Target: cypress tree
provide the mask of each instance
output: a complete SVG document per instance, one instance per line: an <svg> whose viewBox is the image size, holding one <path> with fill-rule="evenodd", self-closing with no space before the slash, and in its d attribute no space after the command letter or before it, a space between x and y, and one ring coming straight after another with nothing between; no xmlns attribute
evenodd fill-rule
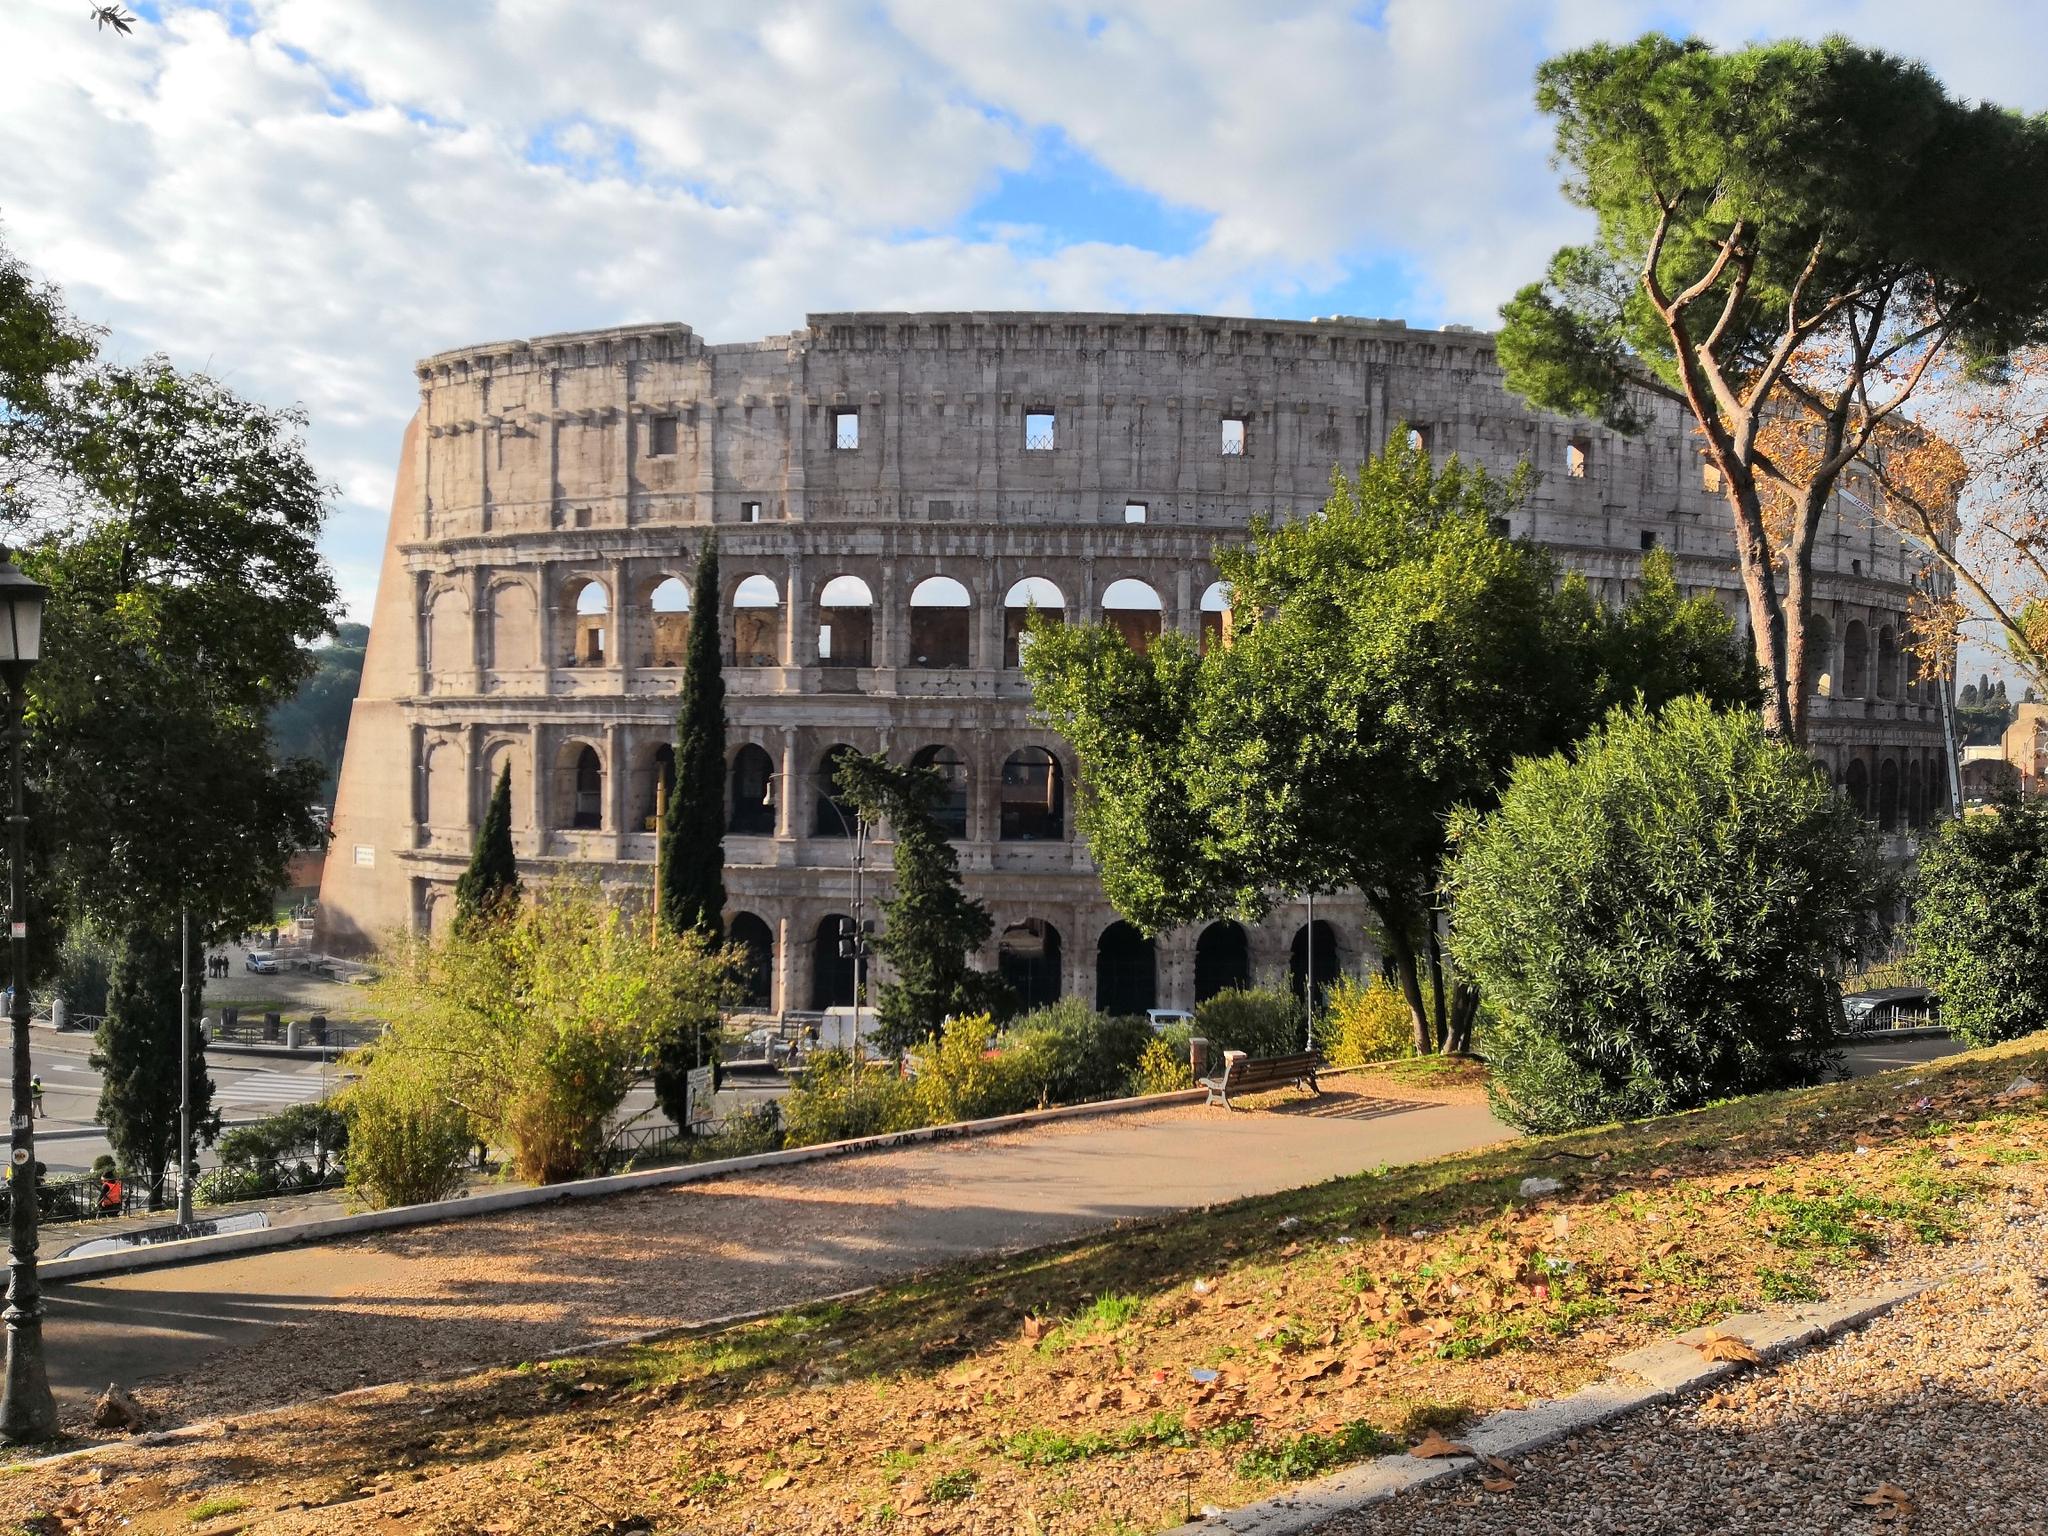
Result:
<svg viewBox="0 0 2048 1536"><path fill-rule="evenodd" d="M714 947L723 943L726 728L719 625L720 603L718 553L715 538L700 554L692 592L690 626L676 730L674 787L666 812L661 852L662 910L665 923L674 932L698 931Z"/></svg>
<svg viewBox="0 0 2048 1536"><path fill-rule="evenodd" d="M163 1176L176 1152L179 1123L179 943L148 922L138 922L127 928L110 981L106 1014L96 1036L92 1063L103 1079L96 1115L123 1170L146 1182L153 1206L161 1197ZM206 1073L200 1007L203 984L203 936L195 923L191 961L191 1091L195 1137L210 1145L218 1131L218 1118L212 1108L213 1084Z"/></svg>
<svg viewBox="0 0 2048 1536"><path fill-rule="evenodd" d="M464 925L504 903L516 903L522 894L511 833L510 759L504 764L485 817L477 835L470 864L456 885L456 924Z"/></svg>

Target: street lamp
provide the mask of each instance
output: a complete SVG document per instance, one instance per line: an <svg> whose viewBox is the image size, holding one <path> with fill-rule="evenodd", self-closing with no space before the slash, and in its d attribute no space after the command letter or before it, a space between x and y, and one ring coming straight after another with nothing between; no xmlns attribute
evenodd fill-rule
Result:
<svg viewBox="0 0 2048 1536"><path fill-rule="evenodd" d="M23 766L25 743L25 690L29 671L40 657L42 619L48 589L24 576L0 549L0 678L7 688L11 786L9 825L9 904L11 961L12 1087L10 1158L11 1184L7 1305L3 1314L6 1342L4 1396L0 1396L0 1439L19 1444L53 1439L59 1428L42 1349L42 1312L36 1270L38 1199L33 1138L27 948Z"/></svg>
<svg viewBox="0 0 2048 1536"><path fill-rule="evenodd" d="M845 834L853 843L851 867L852 933L840 936L840 956L853 959L855 979L854 1050L858 1058L861 1046L861 1011L865 1004L867 944L867 930L864 918L864 873L868 824L865 816L857 812L851 823L835 796L827 794L823 800L835 813ZM772 770L764 780L761 804L765 807L773 806L775 781L783 775ZM790 808L793 833L797 808L793 799Z"/></svg>

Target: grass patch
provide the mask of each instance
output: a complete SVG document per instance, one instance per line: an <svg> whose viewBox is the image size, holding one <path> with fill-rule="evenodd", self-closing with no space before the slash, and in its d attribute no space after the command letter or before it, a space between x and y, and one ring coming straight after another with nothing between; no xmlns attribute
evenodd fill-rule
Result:
<svg viewBox="0 0 2048 1536"><path fill-rule="evenodd" d="M240 1513L249 1507L247 1501L239 1497L228 1495L205 1498L193 1507L188 1517L191 1522L196 1523L218 1517Z"/></svg>
<svg viewBox="0 0 2048 1536"><path fill-rule="evenodd" d="M1302 1481L1347 1464L1400 1449L1397 1441L1367 1421L1357 1419L1326 1435L1310 1431L1248 1451L1236 1462L1239 1476L1256 1481Z"/></svg>
<svg viewBox="0 0 2048 1536"><path fill-rule="evenodd" d="M950 1503L963 1501L972 1495L979 1481L978 1474L970 1469L960 1468L940 1475L926 1485L925 1496L931 1503Z"/></svg>

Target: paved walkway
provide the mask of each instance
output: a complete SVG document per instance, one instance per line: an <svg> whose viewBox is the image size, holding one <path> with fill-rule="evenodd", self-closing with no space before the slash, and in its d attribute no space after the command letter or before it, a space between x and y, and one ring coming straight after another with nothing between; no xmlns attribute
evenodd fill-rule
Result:
<svg viewBox="0 0 2048 1536"><path fill-rule="evenodd" d="M1342 1091L1236 1114L1190 1106L1048 1125L981 1140L926 1145L664 1189L51 1288L46 1330L52 1379L70 1419L107 1383L144 1384L143 1399L175 1420L571 1346L579 1341L812 1299L964 1257L1061 1240L1119 1221L1299 1186L1381 1165L1411 1162L1491 1142L1508 1134L1481 1104L1394 1102Z"/></svg>

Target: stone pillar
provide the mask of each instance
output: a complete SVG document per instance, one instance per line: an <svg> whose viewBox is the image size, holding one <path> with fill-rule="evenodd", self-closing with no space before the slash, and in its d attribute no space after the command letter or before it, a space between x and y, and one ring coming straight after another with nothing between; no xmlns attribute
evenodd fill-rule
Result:
<svg viewBox="0 0 2048 1536"><path fill-rule="evenodd" d="M798 730L793 727L783 727L776 809L776 837L789 841L799 836L797 804L801 793L797 756Z"/></svg>
<svg viewBox="0 0 2048 1536"><path fill-rule="evenodd" d="M796 1009L798 995L795 953L797 945L796 926L790 916L784 915L776 920L776 948L771 1006L779 1013L786 1014Z"/></svg>
<svg viewBox="0 0 2048 1536"><path fill-rule="evenodd" d="M624 726L615 721L607 725L605 732L606 768L604 816L606 830L611 833L615 859L624 857L623 839L630 830L627 819L630 774L627 762L627 744Z"/></svg>
<svg viewBox="0 0 2048 1536"><path fill-rule="evenodd" d="M812 619L813 609L805 583L806 579L801 555L792 554L788 559L785 577L785 608L787 619L784 666L793 668L811 665L816 659L816 635Z"/></svg>
<svg viewBox="0 0 2048 1536"><path fill-rule="evenodd" d="M628 587L629 569L625 561L616 559L610 563L607 577L612 593L612 653L608 658L617 691L623 694L630 691L635 666L630 654L635 629L642 617L631 600ZM633 436L629 423L628 440Z"/></svg>
<svg viewBox="0 0 2048 1536"><path fill-rule="evenodd" d="M532 737L531 790L530 796L533 833L533 852L542 857L549 851L551 830L555 820L553 804L554 780L552 757L555 732L547 725L535 724Z"/></svg>

